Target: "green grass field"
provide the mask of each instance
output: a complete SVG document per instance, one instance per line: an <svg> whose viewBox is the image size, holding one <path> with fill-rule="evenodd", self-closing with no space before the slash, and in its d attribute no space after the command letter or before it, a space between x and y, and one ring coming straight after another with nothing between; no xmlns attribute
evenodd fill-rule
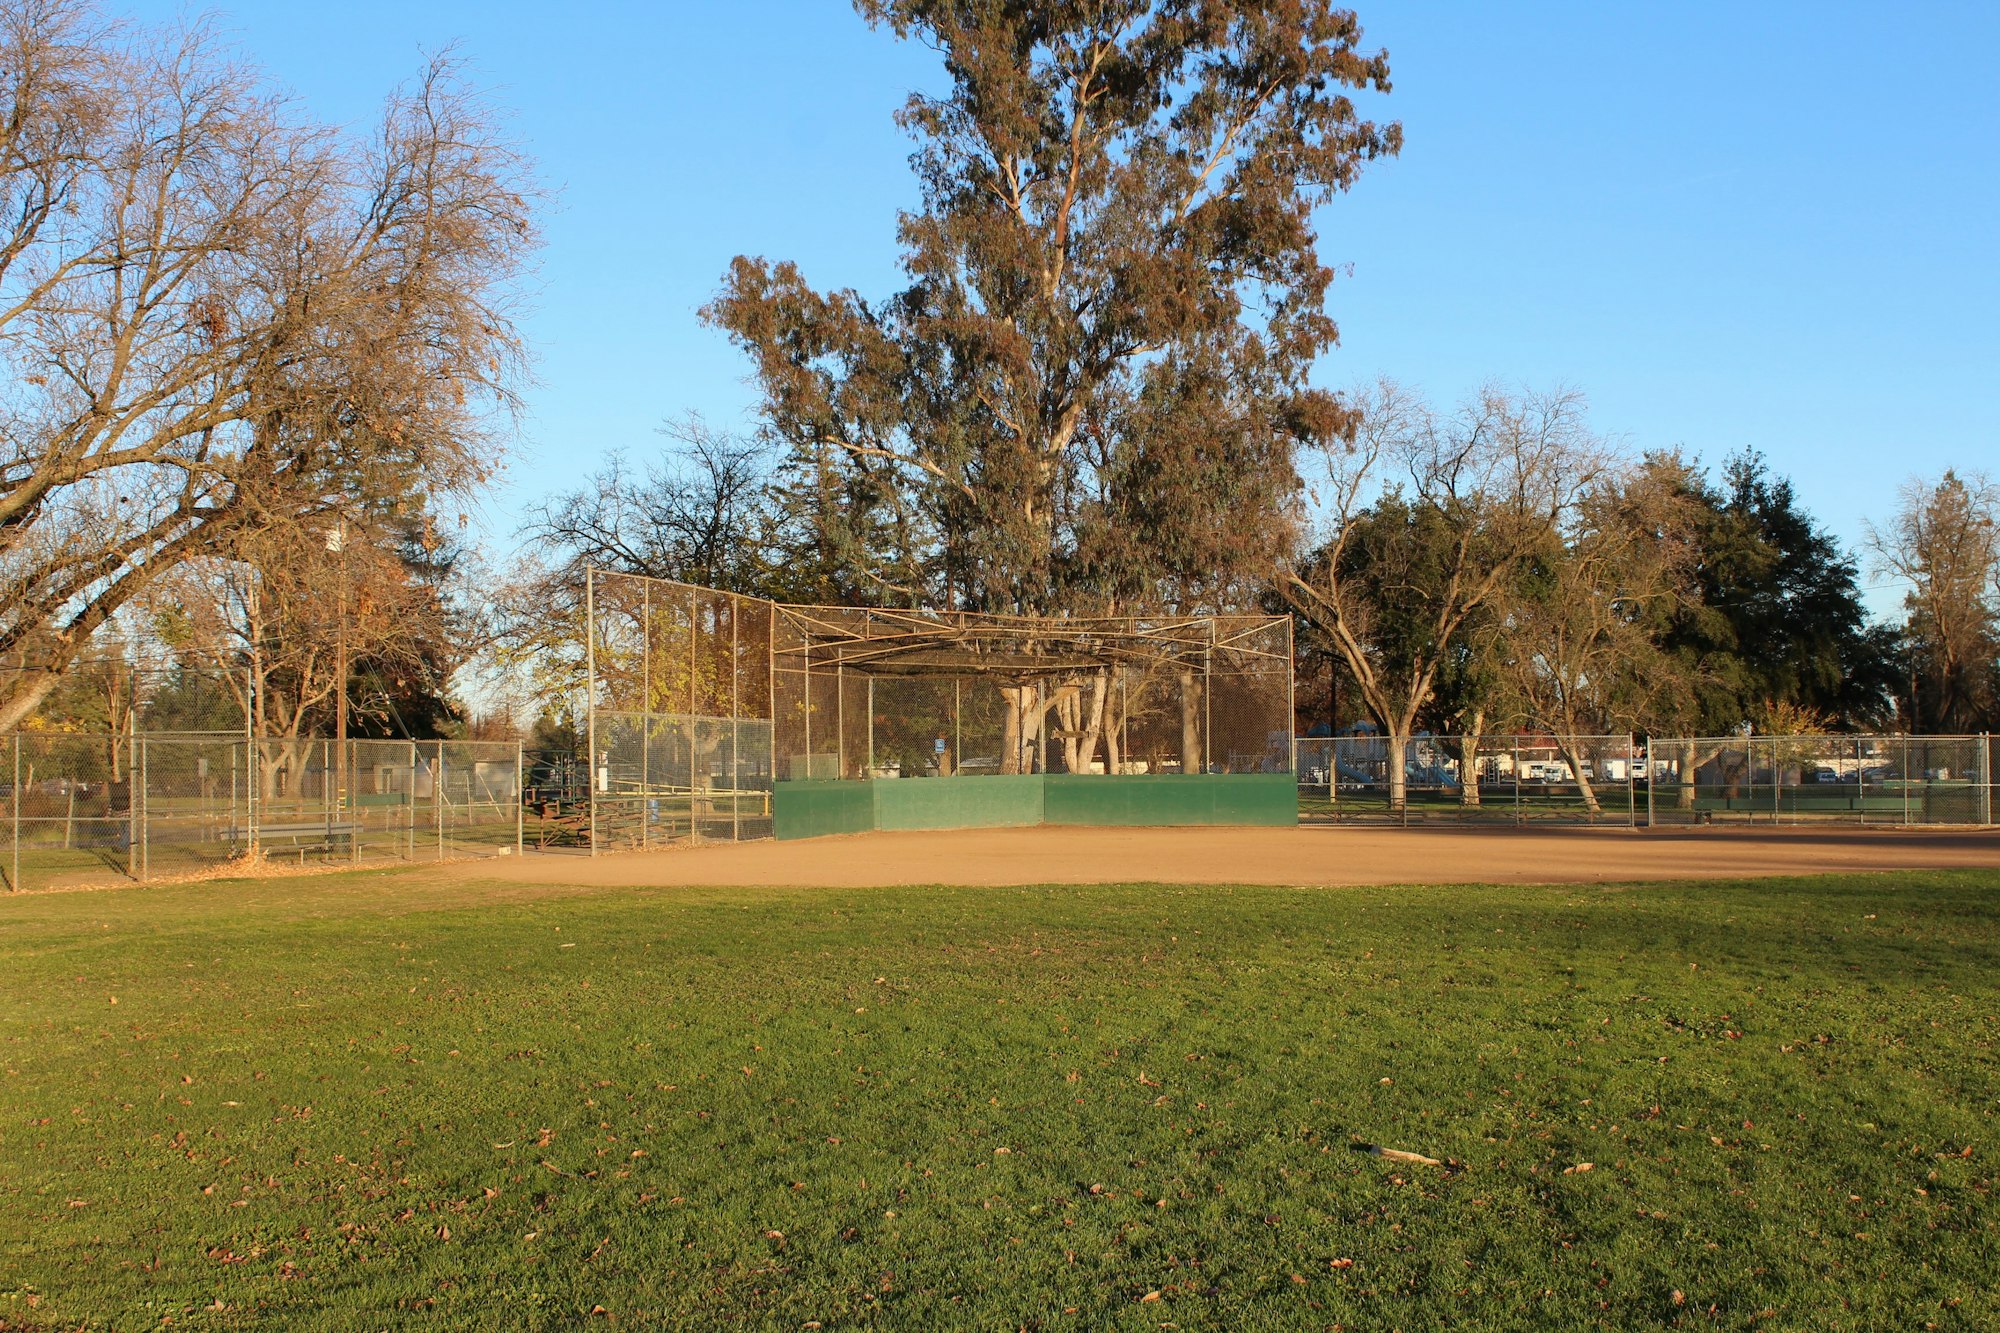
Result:
<svg viewBox="0 0 2000 1333"><path fill-rule="evenodd" d="M565 1328L596 1319L607 1327L1308 1329L1985 1328L2000 1326L2000 1215L1994 1204L2000 1020L2000 875L1967 873L1620 888L1188 889L1158 887L839 891L541 890L407 871L0 900L0 1328ZM1352 1150L1359 1141L1427 1153L1450 1166L1405 1166Z"/></svg>

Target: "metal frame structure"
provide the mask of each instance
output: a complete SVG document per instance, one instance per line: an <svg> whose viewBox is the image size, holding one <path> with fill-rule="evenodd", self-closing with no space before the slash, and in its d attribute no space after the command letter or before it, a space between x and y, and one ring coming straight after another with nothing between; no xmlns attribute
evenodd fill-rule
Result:
<svg viewBox="0 0 2000 1333"><path fill-rule="evenodd" d="M780 603L592 568L586 589L590 850L769 835L787 784L920 777L1061 775L1112 777L1294 773L1291 621L1269 615L1049 617ZM919 729L936 760L926 765L912 748Z"/></svg>

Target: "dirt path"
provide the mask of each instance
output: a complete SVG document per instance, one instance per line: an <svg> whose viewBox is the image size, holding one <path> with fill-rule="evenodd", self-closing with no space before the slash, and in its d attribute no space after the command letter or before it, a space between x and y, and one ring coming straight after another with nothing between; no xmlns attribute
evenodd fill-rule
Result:
<svg viewBox="0 0 2000 1333"><path fill-rule="evenodd" d="M761 842L598 856L538 855L469 865L466 875L532 884L858 887L939 883L970 886L1128 882L1342 885L1409 883L1568 883L2000 866L2000 831L1640 830L1387 829L1321 826L1290 829L1227 828L1109 829L1061 827L873 834L781 842Z"/></svg>

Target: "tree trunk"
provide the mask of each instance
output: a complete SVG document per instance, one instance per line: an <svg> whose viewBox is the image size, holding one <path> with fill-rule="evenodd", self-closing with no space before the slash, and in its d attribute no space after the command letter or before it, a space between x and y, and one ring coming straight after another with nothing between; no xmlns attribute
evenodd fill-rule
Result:
<svg viewBox="0 0 2000 1333"><path fill-rule="evenodd" d="M1184 775L1203 772L1200 686L1195 672L1189 670L1180 673L1181 727L1181 771Z"/></svg>
<svg viewBox="0 0 2000 1333"><path fill-rule="evenodd" d="M1400 814L1406 809L1407 789L1405 758L1410 738L1410 727L1400 723L1389 728L1386 734L1387 759L1386 778L1388 783L1390 810Z"/></svg>
<svg viewBox="0 0 2000 1333"><path fill-rule="evenodd" d="M1097 753L1100 742L1105 733L1106 708L1108 691L1106 674L1102 670L1092 678L1088 703L1083 706L1084 735L1078 746L1078 759L1072 771L1087 772Z"/></svg>
<svg viewBox="0 0 2000 1333"><path fill-rule="evenodd" d="M1129 704L1128 689L1122 670L1108 676L1105 695L1106 699L1104 733L1107 758L1107 775L1116 776L1120 774L1127 759L1124 749L1125 711Z"/></svg>
<svg viewBox="0 0 2000 1333"><path fill-rule="evenodd" d="M1593 786L1591 778L1586 772L1582 757L1573 744L1558 736L1557 743L1559 751L1570 768L1574 782L1578 787L1588 813L1594 820L1601 812L1601 807Z"/></svg>
<svg viewBox="0 0 2000 1333"><path fill-rule="evenodd" d="M25 669L12 673L4 692L0 692L0 733L18 731L21 724L44 700L60 680L60 672L40 669Z"/></svg>
<svg viewBox="0 0 2000 1333"><path fill-rule="evenodd" d="M1023 741L1022 735L1024 716L1023 696L1026 686L1002 686L1000 691L1006 703L1003 726L1002 752L1000 756L1000 772L1004 775L1018 774L1022 771Z"/></svg>
<svg viewBox="0 0 2000 1333"><path fill-rule="evenodd" d="M1467 720L1466 734L1461 739L1460 771L1461 803L1464 807L1477 808L1481 805L1479 778L1479 759L1483 728L1484 712L1482 708L1473 712Z"/></svg>
<svg viewBox="0 0 2000 1333"><path fill-rule="evenodd" d="M1690 739L1682 748L1677 799L1678 808L1691 811L1695 808L1696 745ZM1649 765L1649 781L1655 777Z"/></svg>
<svg viewBox="0 0 2000 1333"><path fill-rule="evenodd" d="M1062 742L1063 771L1071 773L1079 771L1079 744L1082 722L1081 690L1076 685L1065 685L1059 688L1054 704Z"/></svg>

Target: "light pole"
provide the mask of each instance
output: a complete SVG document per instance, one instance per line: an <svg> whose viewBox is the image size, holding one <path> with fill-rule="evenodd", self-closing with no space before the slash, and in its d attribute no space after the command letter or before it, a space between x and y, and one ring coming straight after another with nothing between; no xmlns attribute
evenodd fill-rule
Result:
<svg viewBox="0 0 2000 1333"><path fill-rule="evenodd" d="M327 533L327 549L337 555L339 570L336 670L336 717L335 814L345 822L348 798L348 619L347 536L345 519L343 515Z"/></svg>

